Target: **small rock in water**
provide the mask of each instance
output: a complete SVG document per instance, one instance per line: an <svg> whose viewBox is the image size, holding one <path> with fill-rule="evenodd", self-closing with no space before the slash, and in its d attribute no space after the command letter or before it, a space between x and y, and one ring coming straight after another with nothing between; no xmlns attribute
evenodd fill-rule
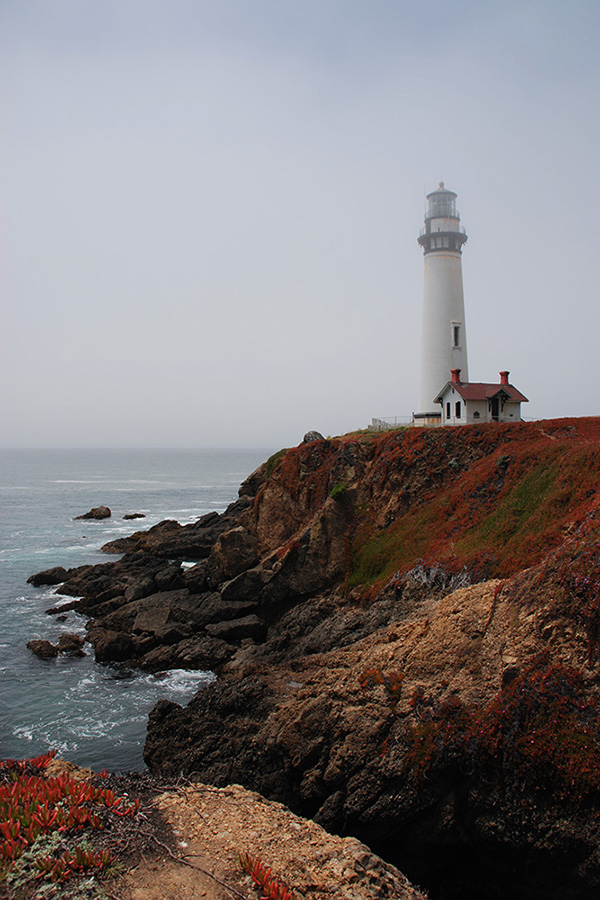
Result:
<svg viewBox="0 0 600 900"><path fill-rule="evenodd" d="M131 514L126 514L123 516L123 520L132 520L136 519L145 518L146 516L145 514L139 513L129 513Z"/></svg>
<svg viewBox="0 0 600 900"><path fill-rule="evenodd" d="M90 519L95 520L99 520L111 517L112 514L110 508L104 506L100 506L92 509L87 513L76 517L74 520L86 520Z"/></svg>
<svg viewBox="0 0 600 900"><path fill-rule="evenodd" d="M77 635L72 633L62 634L58 643L58 652L80 657L86 655L83 649L84 639Z"/></svg>
<svg viewBox="0 0 600 900"><path fill-rule="evenodd" d="M27 643L27 647L33 653L41 659L48 659L55 658L58 654L58 648L46 640L36 639L37 640L32 640Z"/></svg>

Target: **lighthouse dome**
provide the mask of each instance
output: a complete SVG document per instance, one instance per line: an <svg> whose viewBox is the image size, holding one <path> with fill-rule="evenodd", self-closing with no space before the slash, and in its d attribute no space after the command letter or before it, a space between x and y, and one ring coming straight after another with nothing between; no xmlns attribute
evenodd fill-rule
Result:
<svg viewBox="0 0 600 900"><path fill-rule="evenodd" d="M460 218L456 210L456 193L446 189L443 181L441 181L438 188L427 195L428 206L426 216L426 218Z"/></svg>

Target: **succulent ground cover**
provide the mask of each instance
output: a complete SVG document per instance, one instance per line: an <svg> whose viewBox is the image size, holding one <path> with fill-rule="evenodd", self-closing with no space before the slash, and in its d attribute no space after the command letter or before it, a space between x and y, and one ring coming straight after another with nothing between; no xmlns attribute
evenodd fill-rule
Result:
<svg viewBox="0 0 600 900"><path fill-rule="evenodd" d="M285 556L296 544L295 532L331 498L345 501L348 510L345 584L348 589L362 586L377 591L394 575L412 569L418 562L437 563L453 574L466 567L474 580L508 576L538 563L562 543L566 532L582 526L595 502L600 475L600 418L550 420L539 423L473 425L464 428L402 429L375 435L353 434L300 446L275 455L268 462L269 477L256 494L254 505L259 520L270 493L277 498L289 521L287 529L276 529L278 556Z"/></svg>
<svg viewBox="0 0 600 900"><path fill-rule="evenodd" d="M284 883L275 876L270 868L266 867L260 858L253 858L248 852L243 852L239 854L239 862L242 869L249 874L253 881L261 890L261 900L297 900L297 895Z"/></svg>
<svg viewBox="0 0 600 900"><path fill-rule="evenodd" d="M347 582L349 586L368 584L380 586L395 573L409 570L418 561L437 562L453 573L466 566L475 580L508 576L537 563L564 540L565 532L581 527L595 505L600 473L600 427L592 420L584 420L569 432L565 420L556 420L541 430L535 425L476 427L393 434L382 439L376 465L370 475L374 487L373 496L357 510ZM397 480L401 502L392 521L381 528L379 494L388 490ZM426 465L427 477L419 470Z"/></svg>
<svg viewBox="0 0 600 900"><path fill-rule="evenodd" d="M525 783L531 791L549 794L568 806L596 805L600 785L600 705L596 698L588 698L579 672L552 663L546 658L534 662L483 707L465 704L453 698L421 714L425 720L411 728L406 738L410 747L406 762L407 771L418 780L430 776L433 770L450 765L466 773L476 770L501 778L504 792L519 792ZM419 697L414 697L412 705L419 706Z"/></svg>
<svg viewBox="0 0 600 900"><path fill-rule="evenodd" d="M105 773L82 779L80 769L77 776L51 762L56 754L52 752L32 759L0 761L0 896L18 900L52 897L104 897L101 881L115 873L117 864L116 849L125 834L134 832L141 801L117 794L110 785L110 777ZM48 767L54 765L57 774L48 774Z"/></svg>

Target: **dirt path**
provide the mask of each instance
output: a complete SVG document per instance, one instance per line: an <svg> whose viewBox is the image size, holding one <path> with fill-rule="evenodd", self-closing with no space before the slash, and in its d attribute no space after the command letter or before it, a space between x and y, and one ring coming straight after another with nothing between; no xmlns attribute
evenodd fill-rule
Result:
<svg viewBox="0 0 600 900"><path fill-rule="evenodd" d="M330 835L313 822L295 816L285 807L235 785L221 789L203 785L194 785L167 791L156 798L153 804L173 834L153 839L159 851L159 858L143 859L138 866L110 886L111 896L124 900L255 900L260 894L238 863L238 853L245 851L272 869L273 875L293 889L298 900L422 900L424 895L411 886L401 873L372 854L367 847L352 838L341 838Z"/></svg>

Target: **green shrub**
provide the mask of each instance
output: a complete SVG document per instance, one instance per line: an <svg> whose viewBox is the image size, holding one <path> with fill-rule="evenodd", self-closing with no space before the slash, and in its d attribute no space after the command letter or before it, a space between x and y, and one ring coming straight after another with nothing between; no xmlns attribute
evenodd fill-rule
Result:
<svg viewBox="0 0 600 900"><path fill-rule="evenodd" d="M330 493L330 497L335 500L341 498L347 491L349 486L347 482L343 482L334 485Z"/></svg>

